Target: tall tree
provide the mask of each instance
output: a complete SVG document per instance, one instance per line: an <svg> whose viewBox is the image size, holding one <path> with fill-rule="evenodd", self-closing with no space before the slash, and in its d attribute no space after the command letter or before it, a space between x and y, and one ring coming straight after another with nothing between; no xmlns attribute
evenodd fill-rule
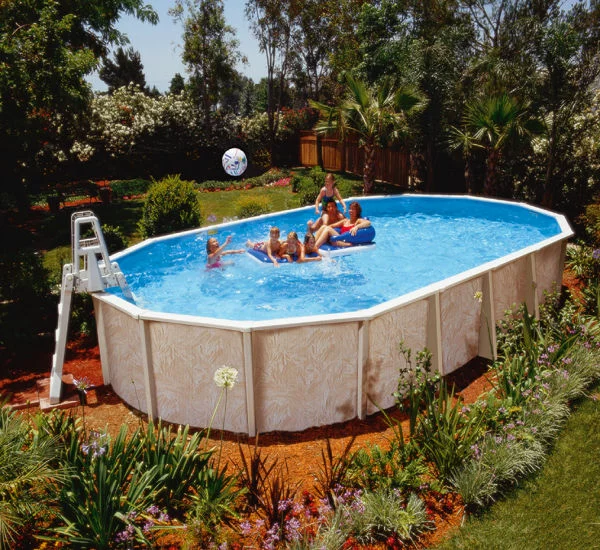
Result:
<svg viewBox="0 0 600 550"><path fill-rule="evenodd" d="M291 9L290 0L283 1L277 0L248 0L246 4L246 15L251 22L251 26L255 36L258 40L260 51L265 54L267 67L267 104L268 124L271 158L273 158L275 143L279 122L278 113L282 106L282 99L293 57L292 44L292 36L295 14Z"/></svg>
<svg viewBox="0 0 600 550"><path fill-rule="evenodd" d="M105 60L99 72L99 77L107 84L109 93L112 93L117 88L131 84L137 85L142 90L146 90L146 81L140 54L132 48L124 49L120 46L114 54L114 61L110 59Z"/></svg>
<svg viewBox="0 0 600 550"><path fill-rule="evenodd" d="M181 94L185 88L185 81L183 77L180 73L176 73L171 80L169 89L169 93L177 95Z"/></svg>
<svg viewBox="0 0 600 550"><path fill-rule="evenodd" d="M122 45L127 39L114 26L123 12L132 15L155 24L158 19L156 13L141 0L95 0L91 2L57 2L53 0L33 0L26 2L15 0L6 0L0 4L0 166L3 189L15 195L24 207L27 189L40 175L36 159L49 142L58 138L56 129L60 127L64 135L69 127L79 124L78 117L87 109L92 91L83 78L97 68L99 58L106 54L111 44Z"/></svg>
<svg viewBox="0 0 600 550"><path fill-rule="evenodd" d="M182 21L184 29L183 59L190 73L190 89L197 98L203 113L205 126L210 127L210 114L222 100L232 81L239 78L236 66L239 62L245 63L247 59L238 51L239 43L235 38L235 30L225 22L223 0L177 0L176 7L169 12L178 20Z"/></svg>
<svg viewBox="0 0 600 550"><path fill-rule="evenodd" d="M355 72L372 84L392 73L400 83L411 84L421 90L428 98L428 104L418 117L418 125L410 157L411 185L429 190L448 188L448 171L439 168L448 162L444 132L449 124L457 124L457 106L461 105L460 84L464 69L468 63L472 33L464 16L456 9L458 3L454 0L405 0L401 1L384 0L363 6L357 35L360 41L361 62L357 65Z"/></svg>
<svg viewBox="0 0 600 550"><path fill-rule="evenodd" d="M590 103L597 80L600 75L600 31L597 20L600 16L600 4L596 3L595 24L593 24L594 13L585 9L582 5L576 6L570 14L560 14L546 24L540 34L540 40L535 42L534 55L540 69L540 77L536 91L536 97L549 126L542 203L549 208L554 207L556 196L565 177L564 169L574 141L581 135L581 129L573 125L577 115L581 114Z"/></svg>
<svg viewBox="0 0 600 550"><path fill-rule="evenodd" d="M426 104L424 97L412 88L396 88L389 79L384 81L375 89L369 87L364 83L346 74L346 83L347 97L339 105L332 107L318 102L310 101L311 106L319 110L320 118L315 128L318 133L324 134L336 132L341 140L348 135L357 137L360 145L364 148L363 193L368 194L372 192L375 180L375 156L377 147L386 147L392 142L399 142L409 134L410 129L408 118L421 110Z"/></svg>
<svg viewBox="0 0 600 550"><path fill-rule="evenodd" d="M321 91L331 72L329 61L334 32L329 16L327 4L321 0L306 0L296 5L295 30L292 34L292 38L296 61L294 65L294 81L298 90L304 98L310 98L318 101L322 100Z"/></svg>

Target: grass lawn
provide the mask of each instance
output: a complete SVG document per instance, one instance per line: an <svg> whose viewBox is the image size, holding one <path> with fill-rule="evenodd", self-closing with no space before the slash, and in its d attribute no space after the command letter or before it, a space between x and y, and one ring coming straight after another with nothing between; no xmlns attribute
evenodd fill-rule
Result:
<svg viewBox="0 0 600 550"><path fill-rule="evenodd" d="M526 481L481 517L472 519L452 538L435 549L446 549L558 550L600 549L600 401L591 399L581 401L575 408L542 471L535 477ZM600 390L598 384L593 391L597 397Z"/></svg>

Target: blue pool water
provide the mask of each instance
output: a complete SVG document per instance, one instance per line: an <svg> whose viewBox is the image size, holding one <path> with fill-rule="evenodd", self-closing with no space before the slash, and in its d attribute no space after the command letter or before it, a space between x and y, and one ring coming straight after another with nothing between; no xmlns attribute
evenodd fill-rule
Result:
<svg viewBox="0 0 600 550"><path fill-rule="evenodd" d="M525 248L560 233L560 227L553 217L515 205L457 198L400 196L360 200L364 215L370 218L377 232L375 249L318 262L284 265L278 269L270 265L260 265L246 254L225 256L232 264L222 269L205 269L207 237L216 236L221 244L227 235L233 236L229 249L243 248L246 240L266 240L271 224L280 227L282 238L293 229L303 238L307 220L315 216L312 207L218 228L216 234L208 235L205 231L154 242L120 256L118 262L133 292L137 306L155 311L234 320L263 320L354 311L368 308Z"/></svg>

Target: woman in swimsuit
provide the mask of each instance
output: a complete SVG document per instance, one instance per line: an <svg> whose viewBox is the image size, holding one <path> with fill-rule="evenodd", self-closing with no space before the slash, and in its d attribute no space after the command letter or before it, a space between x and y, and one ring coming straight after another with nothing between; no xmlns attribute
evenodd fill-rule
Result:
<svg viewBox="0 0 600 550"><path fill-rule="evenodd" d="M238 250L232 250L224 251L225 247L231 242L232 237L228 236L225 240L224 244L221 246L216 238L209 238L206 244L207 258L207 268L213 268L222 267L227 264L221 261L221 257L225 255L236 254L240 254L246 251L242 249Z"/></svg>
<svg viewBox="0 0 600 550"><path fill-rule="evenodd" d="M328 226L322 226L316 234L316 247L318 248L329 241L330 237L346 233L354 236L359 229L369 227L372 223L367 219L361 218L362 210L358 202L352 202L349 209L350 215L350 219L344 219ZM342 247L352 246L352 243L337 240L330 243L335 246Z"/></svg>
<svg viewBox="0 0 600 550"><path fill-rule="evenodd" d="M345 219L345 216L339 211L335 201L328 202L327 206L320 218L314 223L311 219L307 223L307 232L314 233L323 226L329 226Z"/></svg>

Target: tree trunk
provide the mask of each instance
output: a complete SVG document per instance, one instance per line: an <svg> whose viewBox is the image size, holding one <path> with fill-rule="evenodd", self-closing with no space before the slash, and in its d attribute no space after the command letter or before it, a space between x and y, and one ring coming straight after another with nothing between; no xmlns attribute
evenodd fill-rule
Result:
<svg viewBox="0 0 600 550"><path fill-rule="evenodd" d="M495 196L497 192L496 185L496 174L497 164L499 156L499 151L493 148L489 148L486 164L486 173L484 187L484 195L489 196Z"/></svg>
<svg viewBox="0 0 600 550"><path fill-rule="evenodd" d="M363 173L363 194L366 195L372 193L374 187L375 177L375 157L376 151L374 145L370 144L366 144L364 149L365 155L365 161Z"/></svg>
<svg viewBox="0 0 600 550"><path fill-rule="evenodd" d="M556 147L557 125L556 117L554 114L553 117L551 131L549 138L548 157L546 169L546 175L544 185L544 191L541 203L546 208L552 208L554 201L554 171L556 159Z"/></svg>
<svg viewBox="0 0 600 550"><path fill-rule="evenodd" d="M469 195L473 194L473 187L471 167L470 157L468 154L465 158L465 165L464 174L466 190Z"/></svg>

